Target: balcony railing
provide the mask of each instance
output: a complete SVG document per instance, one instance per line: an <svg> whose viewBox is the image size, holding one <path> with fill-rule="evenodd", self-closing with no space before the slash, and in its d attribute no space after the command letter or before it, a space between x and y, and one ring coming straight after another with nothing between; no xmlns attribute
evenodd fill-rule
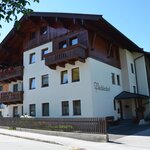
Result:
<svg viewBox="0 0 150 150"><path fill-rule="evenodd" d="M20 92L4 92L0 93L0 103L7 104L5 105L14 104L22 104L23 102L23 91L18 91Z"/></svg>
<svg viewBox="0 0 150 150"><path fill-rule="evenodd" d="M45 56L45 64L51 68L52 69L56 69L56 67L57 65L63 67L65 67L65 64L68 63L73 64L78 60L82 62L85 62L85 60L87 56L86 51L86 47L80 44L77 44L77 45L66 47L68 48L57 50L46 55Z"/></svg>
<svg viewBox="0 0 150 150"><path fill-rule="evenodd" d="M12 67L2 70L0 70L0 82L7 82L16 81L17 79L21 79L22 81L23 73L23 67L21 66L17 67Z"/></svg>

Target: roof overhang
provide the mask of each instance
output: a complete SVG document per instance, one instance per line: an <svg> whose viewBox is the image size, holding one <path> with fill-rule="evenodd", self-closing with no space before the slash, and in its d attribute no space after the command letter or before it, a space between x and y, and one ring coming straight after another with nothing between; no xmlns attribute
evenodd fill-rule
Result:
<svg viewBox="0 0 150 150"><path fill-rule="evenodd" d="M126 91L124 91L122 92L116 96L115 96L114 100L122 100L135 99L149 99L150 97L149 96L140 94L128 92Z"/></svg>
<svg viewBox="0 0 150 150"><path fill-rule="evenodd" d="M81 26L85 27L86 23L89 24L94 27L92 28L98 28L93 32L98 33L98 31L102 31L103 33L103 35L107 35L107 38L119 44L119 46L122 46L122 48L130 50L130 51L143 52L143 49L139 47L113 26L105 20L102 16L102 15L81 14L71 13L62 13L42 12L34 12L26 16L25 14L19 21L20 27L21 28L16 28L14 25L14 27L8 34L1 43L0 46L0 55L5 57L1 57L0 64L4 63L5 64L8 60L9 59L4 60L6 56L7 57L6 53L8 53L9 57L13 55L17 56L16 54L20 53L19 52L19 51L23 51L23 43L24 37L26 34L26 29L24 32L24 28L26 24L27 23L31 20L33 19L38 20L40 21L45 20L50 24L51 21L56 21L60 19L60 21L64 22L69 20L72 22L76 20L81 24ZM36 23L32 23L35 24L36 26ZM28 31L28 26L27 29Z"/></svg>

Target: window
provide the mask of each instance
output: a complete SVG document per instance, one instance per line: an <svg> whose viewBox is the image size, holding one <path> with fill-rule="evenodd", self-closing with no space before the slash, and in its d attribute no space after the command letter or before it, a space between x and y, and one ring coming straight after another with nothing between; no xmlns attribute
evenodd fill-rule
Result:
<svg viewBox="0 0 150 150"><path fill-rule="evenodd" d="M36 105L34 104L30 104L29 107L29 112L30 116L36 116Z"/></svg>
<svg viewBox="0 0 150 150"><path fill-rule="evenodd" d="M29 89L35 89L35 78L30 78L29 81Z"/></svg>
<svg viewBox="0 0 150 150"><path fill-rule="evenodd" d="M81 101L79 100L74 100L73 103L73 115L81 115Z"/></svg>
<svg viewBox="0 0 150 150"><path fill-rule="evenodd" d="M35 63L35 53L31 53L33 54L30 54L30 57L29 64L31 64Z"/></svg>
<svg viewBox="0 0 150 150"><path fill-rule="evenodd" d="M23 105L21 108L21 115L23 115Z"/></svg>
<svg viewBox="0 0 150 150"><path fill-rule="evenodd" d="M132 63L131 64L131 72L134 73L134 67Z"/></svg>
<svg viewBox="0 0 150 150"><path fill-rule="evenodd" d="M4 86L0 85L0 91L3 91L3 87Z"/></svg>
<svg viewBox="0 0 150 150"><path fill-rule="evenodd" d="M67 46L67 45L66 41L63 41L59 43L59 49L66 48Z"/></svg>
<svg viewBox="0 0 150 150"><path fill-rule="evenodd" d="M75 68L73 69L72 70L72 82L75 82L80 80L79 73L79 68Z"/></svg>
<svg viewBox="0 0 150 150"><path fill-rule="evenodd" d="M49 86L48 75L48 74L44 75L42 77L42 87L48 87Z"/></svg>
<svg viewBox="0 0 150 150"><path fill-rule="evenodd" d="M49 116L49 103L42 103L42 116Z"/></svg>
<svg viewBox="0 0 150 150"><path fill-rule="evenodd" d="M0 111L0 117L4 117L2 115L2 111Z"/></svg>
<svg viewBox="0 0 150 150"><path fill-rule="evenodd" d="M112 83L113 84L115 84L115 74L113 73L111 73Z"/></svg>
<svg viewBox="0 0 150 150"><path fill-rule="evenodd" d="M14 106L13 109L13 117L19 117L18 111L18 107L16 106Z"/></svg>
<svg viewBox="0 0 150 150"><path fill-rule="evenodd" d="M69 102L67 101L63 101L62 104L62 116L68 116L69 114Z"/></svg>
<svg viewBox="0 0 150 150"><path fill-rule="evenodd" d="M70 45L74 45L78 44L78 38L76 37L72 38L70 40Z"/></svg>
<svg viewBox="0 0 150 150"><path fill-rule="evenodd" d="M120 85L120 77L121 76L117 75L117 85Z"/></svg>
<svg viewBox="0 0 150 150"><path fill-rule="evenodd" d="M44 48L46 49L42 49L41 54L41 60L44 60L44 55L47 54L48 54L48 48Z"/></svg>
<svg viewBox="0 0 150 150"><path fill-rule="evenodd" d="M36 38L36 33L35 32L31 32L30 35L30 40L32 40Z"/></svg>
<svg viewBox="0 0 150 150"><path fill-rule="evenodd" d="M13 92L18 92L18 84L13 84Z"/></svg>
<svg viewBox="0 0 150 150"><path fill-rule="evenodd" d="M47 33L47 26L43 26L45 27L41 27L40 30L40 35L46 35Z"/></svg>
<svg viewBox="0 0 150 150"><path fill-rule="evenodd" d="M68 83L68 75L67 70L63 71L61 73L61 84L65 84Z"/></svg>

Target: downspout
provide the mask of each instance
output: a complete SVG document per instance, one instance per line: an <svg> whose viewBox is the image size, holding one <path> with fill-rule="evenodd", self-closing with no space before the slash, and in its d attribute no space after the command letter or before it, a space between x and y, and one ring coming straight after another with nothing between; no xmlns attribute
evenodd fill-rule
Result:
<svg viewBox="0 0 150 150"><path fill-rule="evenodd" d="M137 88L137 94L139 94L139 90L137 78L137 74L136 61L144 56L144 54L134 59L134 64L135 68L134 66L135 70L135 76ZM136 111L136 116L138 119L138 115ZM135 102L136 104L136 100L137 100L135 97ZM138 106L139 104L139 99L138 101ZM142 117L144 118L143 115Z"/></svg>

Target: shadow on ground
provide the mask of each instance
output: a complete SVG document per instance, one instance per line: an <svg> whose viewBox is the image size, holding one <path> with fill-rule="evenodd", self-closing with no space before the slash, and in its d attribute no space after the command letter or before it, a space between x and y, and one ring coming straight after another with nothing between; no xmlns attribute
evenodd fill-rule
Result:
<svg viewBox="0 0 150 150"><path fill-rule="evenodd" d="M150 129L150 124L144 125L139 125L134 123L133 124L131 120L125 120L121 122L120 121L119 125L112 126L108 128L109 140L109 141L113 141L119 138L130 135L146 136L150 136L150 132L149 131L146 135L144 131L143 135L141 131L148 129Z"/></svg>

